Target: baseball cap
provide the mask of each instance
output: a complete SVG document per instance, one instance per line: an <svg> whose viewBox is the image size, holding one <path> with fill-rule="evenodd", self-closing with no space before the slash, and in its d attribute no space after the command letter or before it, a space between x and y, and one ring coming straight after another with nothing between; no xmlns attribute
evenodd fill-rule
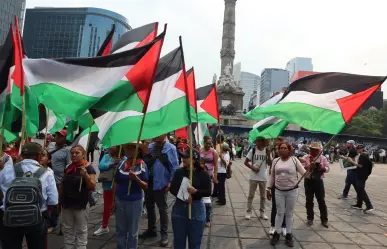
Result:
<svg viewBox="0 0 387 249"><path fill-rule="evenodd" d="M40 144L33 142L28 142L22 146L21 155L34 156L39 155L42 151L42 146Z"/></svg>
<svg viewBox="0 0 387 249"><path fill-rule="evenodd" d="M347 144L350 144L355 145L356 144L354 140L349 140L348 139Z"/></svg>
<svg viewBox="0 0 387 249"><path fill-rule="evenodd" d="M56 134L60 134L61 136L66 137L67 135L67 130L63 130L56 132Z"/></svg>

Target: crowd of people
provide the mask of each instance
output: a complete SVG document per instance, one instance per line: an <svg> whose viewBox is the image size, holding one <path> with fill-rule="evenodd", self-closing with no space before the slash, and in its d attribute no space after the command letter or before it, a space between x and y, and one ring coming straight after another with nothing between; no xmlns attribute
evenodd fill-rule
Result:
<svg viewBox="0 0 387 249"><path fill-rule="evenodd" d="M324 178L330 169L328 159L320 142L303 142L296 147L279 137L270 144L269 140L259 137L251 144L245 144L242 140L234 141L219 134L214 142L211 137L204 137L204 146L195 146L191 153L188 141L172 138L168 141L166 134L148 141L143 141L138 144L130 143L112 147L102 153L98 167L100 172L97 180L94 165L88 161L87 148L77 145L70 147L66 144L66 129L55 133L54 141L43 146L34 142L28 142L23 145L19 155L3 141L0 159L0 185L3 196L0 217L4 222L0 222L0 241L3 249L21 249L24 236L29 249L47 249L47 233L51 233L58 229L58 218L60 217L59 231L63 232L65 249L86 249L88 241L88 220L91 206L96 205L93 196L97 182L101 182L103 190L103 203L102 225L94 233L95 237L109 232L109 220L112 213L116 216L116 231L117 249L134 249L138 247L138 237L145 239L157 236L156 219L156 205L160 219L160 246L167 247L170 243L167 232L170 221L174 235L173 244L175 249L186 249L188 238L188 249L199 249L205 227L211 227L212 204L226 205L226 181L232 177L232 164L234 160L246 156L244 164L249 170L249 191L246 203L246 219L251 219L253 208L252 204L258 188L260 200L259 219L269 220L266 208L266 201L272 201L270 234L272 246L279 242L282 233L285 238L285 244L290 247L294 246L292 233L294 208L298 199L300 181L304 179L307 220L309 227L314 225L314 196L317 200L322 227L328 228L328 212L325 200ZM343 192L339 198L346 199L351 185L356 189L358 202L351 208L363 209L363 202L366 207L363 212L368 213L374 210L365 188L366 182L372 171L373 164L363 145L350 140L340 148L339 157L349 167ZM148 222L147 229L139 235L139 222L145 208ZM168 214L168 193L172 194L175 198L171 214ZM191 161L193 165L192 181L189 181ZM29 188L38 190L39 194L31 194Z"/></svg>

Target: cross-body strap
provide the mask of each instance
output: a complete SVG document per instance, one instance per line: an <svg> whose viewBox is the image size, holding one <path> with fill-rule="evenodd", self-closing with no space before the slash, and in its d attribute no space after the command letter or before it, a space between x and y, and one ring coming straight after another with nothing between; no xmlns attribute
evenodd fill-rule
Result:
<svg viewBox="0 0 387 249"><path fill-rule="evenodd" d="M24 176L24 172L22 168L22 164L20 163L18 163L14 165L14 168L15 178L19 177L23 177Z"/></svg>
<svg viewBox="0 0 387 249"><path fill-rule="evenodd" d="M43 174L47 171L47 169L43 167L40 167L33 175L35 178L40 179Z"/></svg>

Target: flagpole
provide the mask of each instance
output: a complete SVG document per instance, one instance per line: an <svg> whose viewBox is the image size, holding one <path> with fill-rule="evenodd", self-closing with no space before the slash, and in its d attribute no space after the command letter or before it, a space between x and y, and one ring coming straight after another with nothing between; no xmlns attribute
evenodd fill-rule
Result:
<svg viewBox="0 0 387 249"><path fill-rule="evenodd" d="M90 141L92 127L94 123L94 119L92 119L91 124L90 122L88 137L86 148L85 160L88 160L89 145ZM80 179L79 192L81 192L82 184L82 180L83 178Z"/></svg>
<svg viewBox="0 0 387 249"><path fill-rule="evenodd" d="M323 147L318 154L314 159L311 164L312 164L316 163L317 159L321 156L323 152L330 144L333 140L338 134L334 134L329 140ZM297 186L299 185L302 180L306 177L306 175L311 173L314 168L315 167L309 167L306 171L301 177L298 181L296 185Z"/></svg>
<svg viewBox="0 0 387 249"><path fill-rule="evenodd" d="M5 129L3 124L1 128L0 147L0 159L3 155L3 151L4 152L2 148L3 148L4 141L3 140L5 139L4 136Z"/></svg>
<svg viewBox="0 0 387 249"><path fill-rule="evenodd" d="M113 173L113 182L112 180L111 188L113 189L115 181L114 180L116 173L117 173L118 165L117 165ZM122 150L122 145L120 145L119 149L118 158L121 158Z"/></svg>
<svg viewBox="0 0 387 249"><path fill-rule="evenodd" d="M189 172L190 178L190 184L192 184L193 176L193 158L192 137L192 122L190 112L190 110L189 95L187 95L187 110L189 114L189 119L190 123L189 128L190 151L190 168ZM188 91L188 86L187 81L185 63L184 52L183 47L182 38L183 37L179 36L179 41L181 50L183 65L183 72L185 83L185 85L186 95ZM192 204L189 204L188 209L188 217L191 221L192 217Z"/></svg>
<svg viewBox="0 0 387 249"><path fill-rule="evenodd" d="M129 171L130 171L135 167L137 159L137 155L139 150L139 145L145 121L147 110L153 87L153 84L151 84L150 88L147 94L146 99L144 103L144 106L142 111L144 114L141 121L140 128L136 143L135 152L135 153L131 167ZM157 65L161 53L161 49L163 45L164 42L164 38L161 42L161 46L159 52L158 51L158 56ZM130 179L128 186L128 193L126 194L130 195L132 182ZM157 66L155 69L153 72L152 78L154 82L154 80ZM165 33L167 29L167 24L164 25L164 30L163 32Z"/></svg>
<svg viewBox="0 0 387 249"><path fill-rule="evenodd" d="M44 144L45 148L48 146L47 141L48 143L47 139L48 133L48 126L50 111L47 107L47 111L46 115L47 115L46 119L46 123L45 136L45 140Z"/></svg>

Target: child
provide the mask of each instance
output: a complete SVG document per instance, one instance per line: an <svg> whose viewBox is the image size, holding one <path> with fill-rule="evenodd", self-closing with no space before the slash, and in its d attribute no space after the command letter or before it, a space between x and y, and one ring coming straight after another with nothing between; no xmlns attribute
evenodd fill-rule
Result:
<svg viewBox="0 0 387 249"><path fill-rule="evenodd" d="M211 223L212 204L212 203L210 195L209 197L203 197L202 200L205 205L206 213L206 221L205 225L206 227L210 227ZM200 167L204 169L206 169L205 161L204 158L201 157L200 160Z"/></svg>

